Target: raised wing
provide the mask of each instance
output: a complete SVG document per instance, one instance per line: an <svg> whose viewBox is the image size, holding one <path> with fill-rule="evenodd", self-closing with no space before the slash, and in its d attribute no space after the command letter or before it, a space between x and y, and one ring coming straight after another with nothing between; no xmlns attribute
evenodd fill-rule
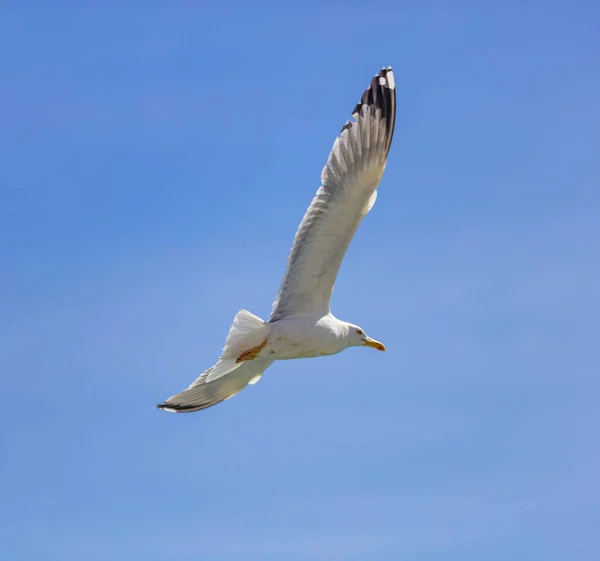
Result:
<svg viewBox="0 0 600 561"><path fill-rule="evenodd" d="M356 121L346 123L335 142L321 177L322 184L307 211L298 229L290 252L284 277L273 306L270 322L294 315L325 314L329 311L330 298L339 268L349 245L361 221L374 204L377 195L376 190L384 171L395 125L396 99L394 76L391 68L383 69L374 78L351 114Z"/></svg>

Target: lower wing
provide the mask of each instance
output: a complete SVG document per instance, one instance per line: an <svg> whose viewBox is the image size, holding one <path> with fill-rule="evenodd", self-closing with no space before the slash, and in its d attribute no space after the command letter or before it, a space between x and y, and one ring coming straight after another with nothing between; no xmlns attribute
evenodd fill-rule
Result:
<svg viewBox="0 0 600 561"><path fill-rule="evenodd" d="M256 383L260 378L265 370L271 365L273 361L266 359L257 358L243 363L229 373L211 381L207 381L209 376L215 367L214 366L205 371L196 381L185 390L172 396L162 403L155 407L171 412L193 412L210 407L235 395L248 385Z"/></svg>

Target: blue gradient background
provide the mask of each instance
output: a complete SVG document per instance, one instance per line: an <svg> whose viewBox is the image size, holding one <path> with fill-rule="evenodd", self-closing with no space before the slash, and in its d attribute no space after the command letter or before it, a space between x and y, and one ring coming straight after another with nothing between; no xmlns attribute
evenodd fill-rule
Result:
<svg viewBox="0 0 600 561"><path fill-rule="evenodd" d="M131 3L7 1L0 8L0 154L0 396L0 541L3 558L13 561L330 561L334 560L589 561L600 559L599 341L600 231L600 7L594 2L399 3ZM399 109L395 139L377 202L348 251L333 297L333 313L361 325L388 346L387 354L355 348L333 357L275 364L260 382L219 407L191 415L170 415L153 409L154 404L183 388L216 359L233 316L242 307L267 318L298 222L315 192L331 143L374 72L390 63L396 71Z"/></svg>

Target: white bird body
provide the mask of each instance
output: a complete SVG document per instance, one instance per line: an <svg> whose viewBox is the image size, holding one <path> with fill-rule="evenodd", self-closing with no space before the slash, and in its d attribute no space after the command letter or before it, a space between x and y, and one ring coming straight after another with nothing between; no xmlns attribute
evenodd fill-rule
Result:
<svg viewBox="0 0 600 561"><path fill-rule="evenodd" d="M294 316L282 319L270 324L271 329L266 346L261 352L259 356L279 360L285 360L301 358L312 358L336 354L348 347L346 339L347 329L345 323L341 322L330 313L323 316Z"/></svg>
<svg viewBox="0 0 600 561"><path fill-rule="evenodd" d="M352 113L354 121L346 123L336 141L321 175L321 184L298 229L289 255L285 273L268 322L243 309L235 317L219 359L216 364L205 371L185 390L171 397L156 407L173 412L190 412L206 408L232 397L249 384L255 384L273 361L316 357L336 354L351 346L368 346L385 351L383 344L368 337L360 327L337 319L330 312L330 299L339 269L347 249L362 220L372 208L377 198L377 188L384 171L395 125L396 99L394 76L391 68L384 68L375 76Z"/></svg>

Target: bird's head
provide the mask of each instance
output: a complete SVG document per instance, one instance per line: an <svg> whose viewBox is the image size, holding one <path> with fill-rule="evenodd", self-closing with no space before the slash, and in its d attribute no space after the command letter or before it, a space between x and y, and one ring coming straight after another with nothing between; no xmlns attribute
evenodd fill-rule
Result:
<svg viewBox="0 0 600 561"><path fill-rule="evenodd" d="M386 349L384 345L380 342L371 338L367 335L363 329L358 326L352 324L348 324L348 332L347 337L349 342L349 346L367 346L375 349L381 351L385 351Z"/></svg>

